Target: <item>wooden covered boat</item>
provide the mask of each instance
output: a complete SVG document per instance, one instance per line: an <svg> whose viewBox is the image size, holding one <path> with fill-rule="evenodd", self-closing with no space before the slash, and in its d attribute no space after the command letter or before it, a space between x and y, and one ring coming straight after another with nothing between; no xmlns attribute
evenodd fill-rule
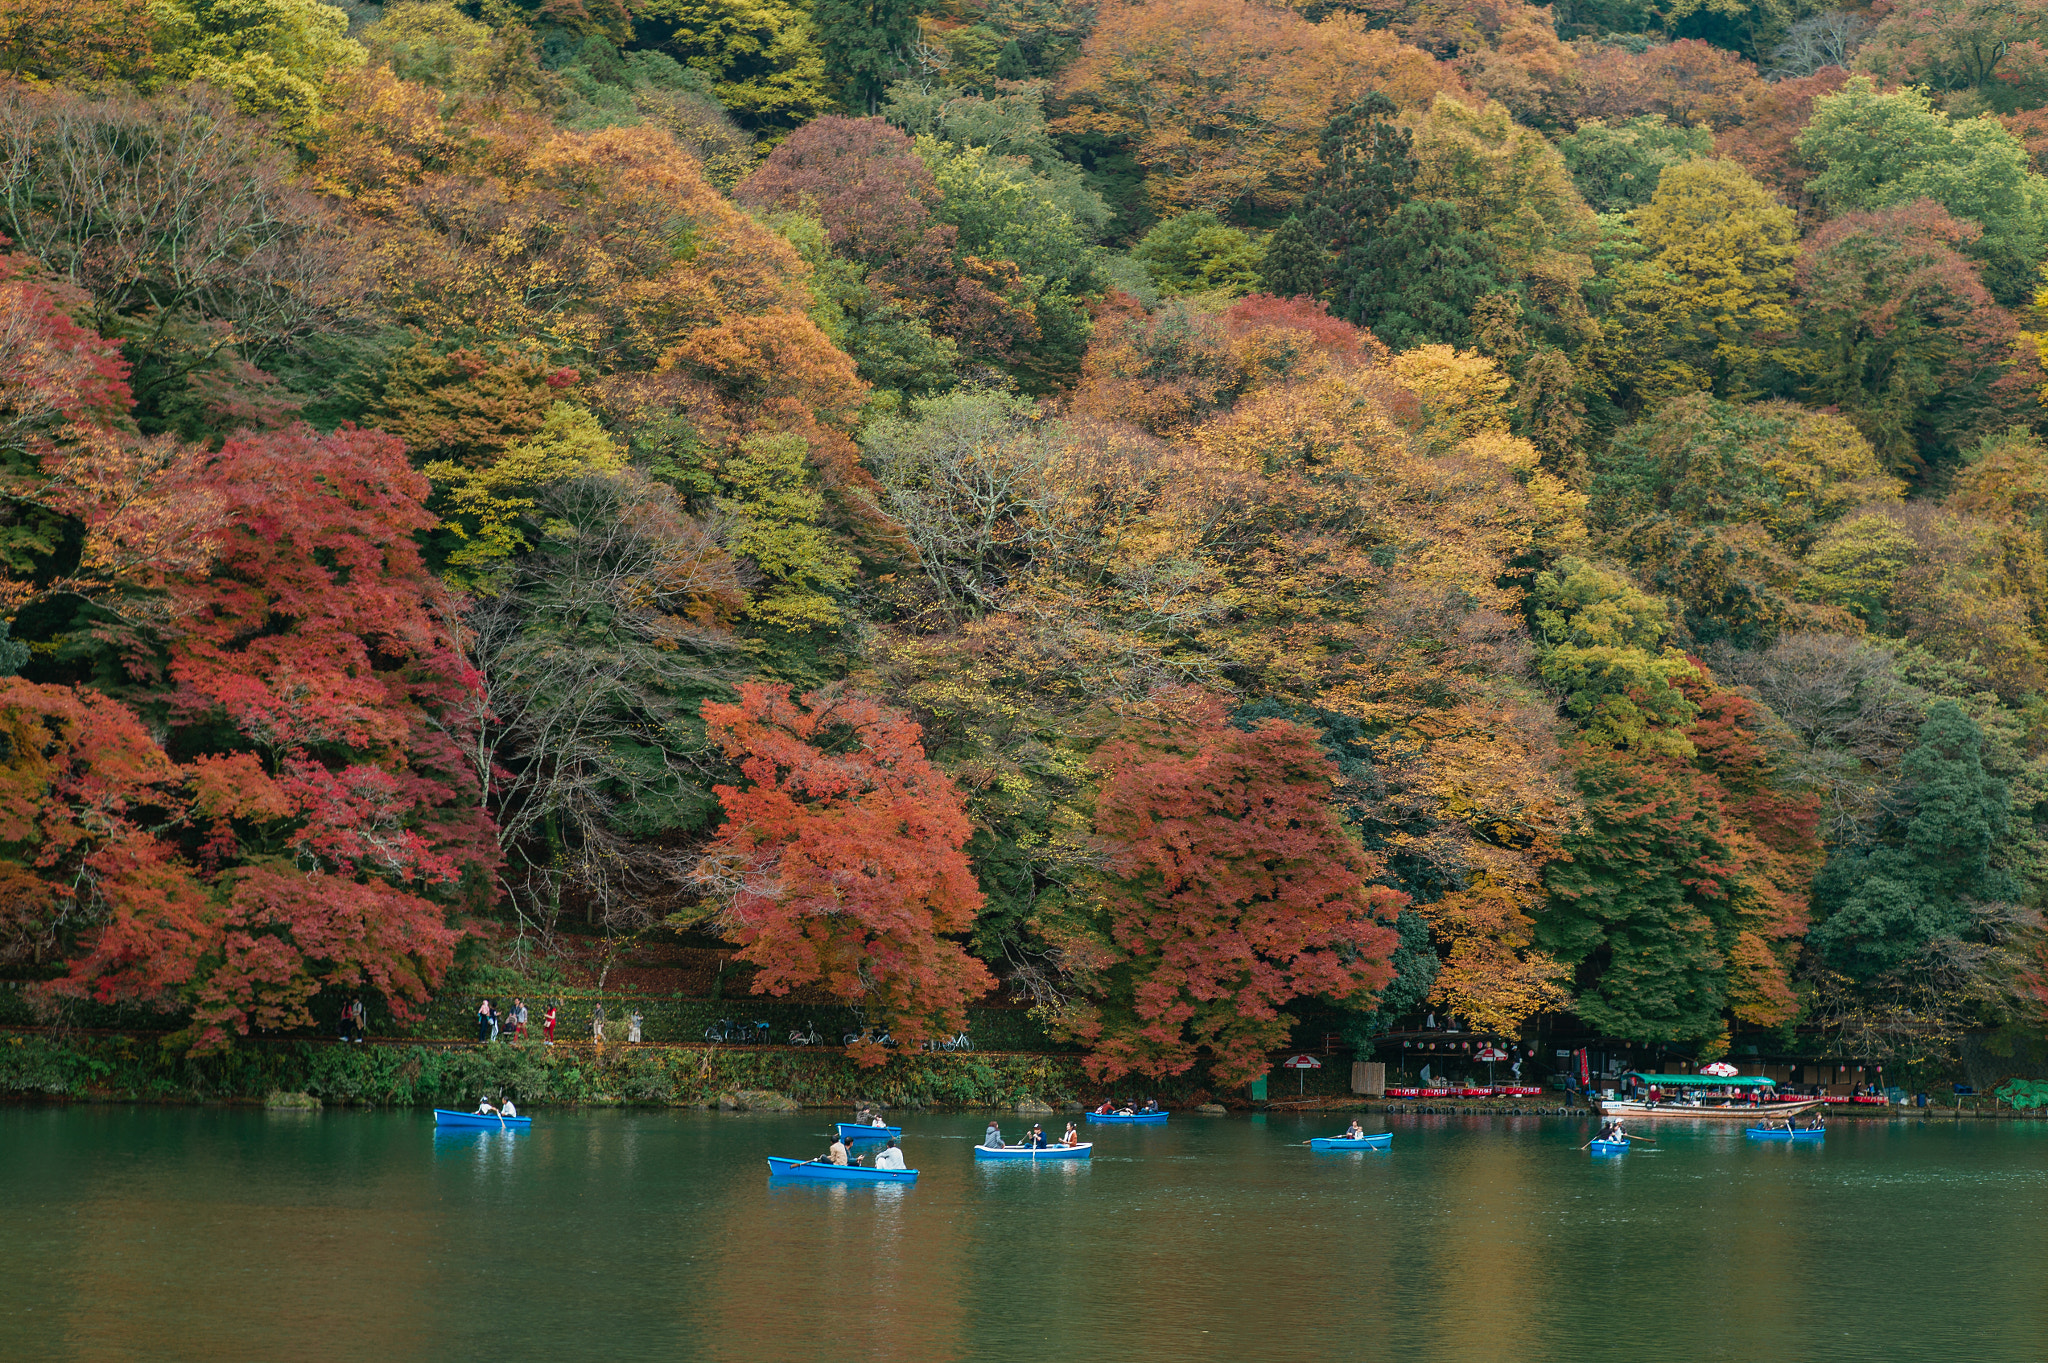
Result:
<svg viewBox="0 0 2048 1363"><path fill-rule="evenodd" d="M842 1122L836 1124L839 1137L844 1142L850 1144L858 1142L878 1142L902 1137L902 1128L895 1126L876 1126Z"/></svg>
<svg viewBox="0 0 2048 1363"><path fill-rule="evenodd" d="M1099 1123L1166 1123L1170 1114L1164 1110L1154 1112L1119 1113L1103 1114L1091 1111L1085 1114L1087 1121Z"/></svg>
<svg viewBox="0 0 2048 1363"><path fill-rule="evenodd" d="M982 1144L974 1147L975 1159L980 1160L1016 1160L1085 1159L1091 1157L1092 1143L1085 1142L1074 1146L1052 1145L1044 1147L990 1147Z"/></svg>
<svg viewBox="0 0 2048 1363"><path fill-rule="evenodd" d="M1790 1140L1824 1140L1825 1128L1800 1129L1792 1130L1760 1128L1753 1127L1746 1130L1746 1135L1752 1138Z"/></svg>
<svg viewBox="0 0 2048 1363"><path fill-rule="evenodd" d="M506 1118L491 1114L466 1113L439 1109L435 1109L436 1126L440 1128L462 1128L496 1130L522 1130L531 1128L532 1118L524 1116L517 1116Z"/></svg>
<svg viewBox="0 0 2048 1363"><path fill-rule="evenodd" d="M1630 1075L1644 1091L1654 1085L1670 1094L1654 1105L1645 1100L1605 1100L1589 1097L1589 1104L1600 1117L1634 1122L1664 1120L1756 1121L1788 1118L1821 1106L1821 1098L1781 1101L1775 1095L1775 1082L1767 1077L1749 1076L1670 1075L1637 1073ZM1750 1094L1767 1101L1750 1102Z"/></svg>
<svg viewBox="0 0 2048 1363"><path fill-rule="evenodd" d="M1312 1138L1309 1143L1310 1149L1318 1151L1384 1150L1390 1147L1393 1133L1389 1132L1371 1133L1356 1139L1344 1137L1326 1137Z"/></svg>
<svg viewBox="0 0 2048 1363"><path fill-rule="evenodd" d="M917 1179L919 1171L914 1169L888 1170L856 1165L837 1165L816 1160L801 1161L775 1157L767 1157L771 1177L780 1178L848 1182L891 1183L910 1183Z"/></svg>
<svg viewBox="0 0 2048 1363"><path fill-rule="evenodd" d="M1626 1139L1616 1141L1595 1139L1590 1143L1589 1150L1596 1155L1617 1155L1624 1154L1628 1148L1628 1143Z"/></svg>

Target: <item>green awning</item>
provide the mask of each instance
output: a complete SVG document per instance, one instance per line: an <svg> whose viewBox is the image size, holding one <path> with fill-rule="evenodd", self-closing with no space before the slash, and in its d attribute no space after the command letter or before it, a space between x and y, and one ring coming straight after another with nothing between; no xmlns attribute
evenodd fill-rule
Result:
<svg viewBox="0 0 2048 1363"><path fill-rule="evenodd" d="M1655 1085L1662 1087L1709 1086L1742 1088L1775 1087L1775 1080L1758 1076L1737 1076L1725 1077L1706 1075L1680 1074L1647 1074L1638 1072L1629 1075L1644 1086Z"/></svg>

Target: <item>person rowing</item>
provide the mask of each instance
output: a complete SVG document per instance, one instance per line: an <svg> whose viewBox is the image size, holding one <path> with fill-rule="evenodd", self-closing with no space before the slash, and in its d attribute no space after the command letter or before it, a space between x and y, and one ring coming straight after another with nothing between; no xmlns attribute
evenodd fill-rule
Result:
<svg viewBox="0 0 2048 1363"><path fill-rule="evenodd" d="M1343 1135L1342 1139L1351 1140L1363 1140L1365 1133L1360 1123L1354 1118Z"/></svg>
<svg viewBox="0 0 2048 1363"><path fill-rule="evenodd" d="M826 1156L830 1163L839 1166L846 1166L848 1162L848 1150L842 1139L836 1136Z"/></svg>
<svg viewBox="0 0 2048 1363"><path fill-rule="evenodd" d="M479 1102L474 1115L491 1115L496 1116L500 1115L500 1109L492 1105L489 1101L489 1094L480 1095Z"/></svg>

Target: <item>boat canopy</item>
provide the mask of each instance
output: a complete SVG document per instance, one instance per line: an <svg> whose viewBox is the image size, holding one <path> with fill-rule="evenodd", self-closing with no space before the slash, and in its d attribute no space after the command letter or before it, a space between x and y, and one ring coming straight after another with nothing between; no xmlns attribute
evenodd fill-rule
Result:
<svg viewBox="0 0 2048 1363"><path fill-rule="evenodd" d="M1654 1074L1635 1072L1629 1075L1645 1086L1653 1084L1663 1087L1723 1087L1746 1088L1775 1087L1775 1079L1757 1076L1719 1076L1688 1074Z"/></svg>

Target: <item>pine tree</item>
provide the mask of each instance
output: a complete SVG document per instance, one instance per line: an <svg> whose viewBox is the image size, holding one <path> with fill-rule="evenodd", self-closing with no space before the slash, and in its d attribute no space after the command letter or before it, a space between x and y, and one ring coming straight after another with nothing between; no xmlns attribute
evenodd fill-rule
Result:
<svg viewBox="0 0 2048 1363"><path fill-rule="evenodd" d="M1033 74L1028 60L1018 42L1012 38L1000 51L994 69L996 79L1006 81L1023 81L1031 79Z"/></svg>
<svg viewBox="0 0 2048 1363"><path fill-rule="evenodd" d="M1341 261L1339 281L1332 302L1332 313L1371 330L1396 351L1433 343L1467 346L1471 343L1469 318L1479 297L1511 287L1494 245L1483 233L1465 228L1458 205L1438 200L1416 200L1401 205L1385 223L1384 229L1351 249Z"/></svg>
<svg viewBox="0 0 2048 1363"><path fill-rule="evenodd" d="M1808 938L1829 965L1864 982L1906 964L1936 938L1967 938L1973 929L1969 903L2018 899L2020 887L2008 873L1991 865L1991 850L2008 829L2011 802L2008 787L1983 768L1981 730L1953 701L1944 701L1931 708L1915 747L1901 763L1901 777L1913 805L1877 846L1838 853L1815 882L1816 899L1828 915Z"/></svg>
<svg viewBox="0 0 2048 1363"><path fill-rule="evenodd" d="M1282 297L1301 295L1326 299L1356 270L1353 256L1373 239L1381 225L1406 201L1416 174L1409 131L1393 121L1399 111L1389 97L1375 91L1329 124L1318 147L1321 166L1299 212L1278 231L1269 249L1264 277L1267 291Z"/></svg>
<svg viewBox="0 0 2048 1363"><path fill-rule="evenodd" d="M1334 272L1335 260L1324 247L1311 226L1298 215L1291 215L1270 240L1262 271L1263 291L1281 298L1302 297L1325 299Z"/></svg>
<svg viewBox="0 0 2048 1363"><path fill-rule="evenodd" d="M872 112L886 87L903 72L902 54L917 36L912 0L815 0L811 17L817 28L829 84L840 103L857 114Z"/></svg>

